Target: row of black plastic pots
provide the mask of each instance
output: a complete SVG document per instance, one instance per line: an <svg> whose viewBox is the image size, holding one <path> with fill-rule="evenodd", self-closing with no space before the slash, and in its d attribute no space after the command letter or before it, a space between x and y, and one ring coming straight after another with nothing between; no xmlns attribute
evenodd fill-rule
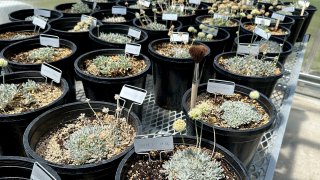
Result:
<svg viewBox="0 0 320 180"><path fill-rule="evenodd" d="M69 89L67 82L62 78L60 85L55 83L52 85L58 87L63 91L60 97L48 105L35 110L19 114L1 115L0 129L1 135L1 143L7 145L1 150L11 150L9 154L17 151L25 151L26 155L34 159L40 163L49 166L57 172L62 179L102 179L107 178L126 179L129 169L136 161L141 160L148 161L145 155L138 155L132 150L133 146L132 144L111 158L99 161L98 163L91 163L80 165L57 164L46 159L38 153L40 143L44 142L39 140L49 136L53 130L58 129L71 122L76 121L82 116L96 116L95 112L104 112L105 107L111 112L116 111L117 105L112 103L95 101L89 102L79 102L68 104L64 104L67 100L66 96ZM242 163L248 168L259 144L263 134L274 125L276 117L276 110L274 106L268 98L261 94L256 100L268 115L267 123L259 127L251 129L244 129L238 130L230 128L214 127L215 131L213 133L213 127L205 122L192 119L188 113L190 111L189 104L191 93L191 88L184 93L181 105L187 117L187 123L202 132L201 135L202 140L201 147L211 149L215 146L213 142L216 138L215 152L222 154L220 160L234 176L237 179L250 179ZM26 163L22 163L23 159L17 159L13 158L1 159L0 171L7 172L0 175L1 178L20 177L27 178L30 173L30 164ZM22 83L31 80L38 82L44 82L45 78L38 72L29 71L27 72L19 72L5 75L6 83ZM133 127L136 135L141 135L141 119L131 111L126 122ZM174 138L174 145L183 144L193 146L198 142L195 137L182 136L178 136ZM235 92L245 97L249 97L253 89L240 85L236 85ZM198 94L206 92L207 88L207 84L200 84ZM127 117L128 109L122 110L122 117ZM12 164L9 168L6 163Z"/></svg>

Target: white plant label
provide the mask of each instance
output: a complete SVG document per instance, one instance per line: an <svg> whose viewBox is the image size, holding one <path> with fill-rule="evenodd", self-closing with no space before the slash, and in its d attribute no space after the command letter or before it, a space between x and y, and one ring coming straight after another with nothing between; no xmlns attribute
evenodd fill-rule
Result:
<svg viewBox="0 0 320 180"><path fill-rule="evenodd" d="M55 180L57 179L42 166L37 162L35 162L33 166L30 178L30 180Z"/></svg>
<svg viewBox="0 0 320 180"><path fill-rule="evenodd" d="M230 81L226 81L214 79L209 79L207 86L207 92L215 94L229 95L233 95L234 93L235 87L235 83Z"/></svg>
<svg viewBox="0 0 320 180"><path fill-rule="evenodd" d="M51 11L47 10L39 9L34 9L34 15L36 15L46 17L51 17Z"/></svg>
<svg viewBox="0 0 320 180"><path fill-rule="evenodd" d="M306 8L310 6L310 2L306 0L299 0L298 3L299 5Z"/></svg>
<svg viewBox="0 0 320 180"><path fill-rule="evenodd" d="M60 41L58 36L49 35L43 34L41 34L40 37L40 44L44 46L45 46L58 47L56 48L60 47Z"/></svg>
<svg viewBox="0 0 320 180"><path fill-rule="evenodd" d="M140 138L138 135L134 140L134 148L136 153L140 153L152 151L165 151L172 150L174 149L173 140L173 136L158 137L150 138Z"/></svg>
<svg viewBox="0 0 320 180"><path fill-rule="evenodd" d="M278 19L281 21L284 21L285 17L285 15L280 14L276 13L273 13L271 17L271 18L279 20Z"/></svg>
<svg viewBox="0 0 320 180"><path fill-rule="evenodd" d="M218 13L214 13L214 17L212 18L217 19L222 19L227 20L230 18L228 16L219 14Z"/></svg>
<svg viewBox="0 0 320 180"><path fill-rule="evenodd" d="M127 99L131 101L135 102L141 105L144 101L147 94L147 91L143 89L133 86L128 85L124 85L121 90L120 95L121 98Z"/></svg>
<svg viewBox="0 0 320 180"><path fill-rule="evenodd" d="M135 39L139 40L141 35L141 30L133 28L130 27L128 31L128 36L134 37Z"/></svg>
<svg viewBox="0 0 320 180"><path fill-rule="evenodd" d="M292 6L288 6L290 7L285 7L281 10L283 11L288 12L294 12L295 10L296 9Z"/></svg>
<svg viewBox="0 0 320 180"><path fill-rule="evenodd" d="M270 26L271 22L271 19L269 19L261 17L256 17L255 20L255 24L257 24L265 26Z"/></svg>
<svg viewBox="0 0 320 180"><path fill-rule="evenodd" d="M112 14L119 15L126 15L127 13L127 8L124 6L113 6L112 9Z"/></svg>
<svg viewBox="0 0 320 180"><path fill-rule="evenodd" d="M41 75L48 78L52 79L54 82L59 83L60 83L62 72L61 70L49 64L45 63L44 62L41 66Z"/></svg>
<svg viewBox="0 0 320 180"><path fill-rule="evenodd" d="M189 3L192 4L200 5L201 1L202 0L189 0Z"/></svg>
<svg viewBox="0 0 320 180"><path fill-rule="evenodd" d="M38 26L42 29L45 29L47 23L47 19L40 18L35 16L33 19L32 23L37 26Z"/></svg>
<svg viewBox="0 0 320 180"><path fill-rule="evenodd" d="M139 0L140 4L146 7L150 7L151 2L146 0Z"/></svg>
<svg viewBox="0 0 320 180"><path fill-rule="evenodd" d="M173 14L163 13L162 16L162 20L164 20L177 21L178 17L178 15L177 14Z"/></svg>
<svg viewBox="0 0 320 180"><path fill-rule="evenodd" d="M170 41L173 42L189 42L189 33L187 32L173 32L171 36L170 37Z"/></svg>
<svg viewBox="0 0 320 180"><path fill-rule="evenodd" d="M95 10L97 5L97 1L95 0L93 2L92 10L94 11Z"/></svg>
<svg viewBox="0 0 320 180"><path fill-rule="evenodd" d="M262 29L258 27L255 27L254 32L254 33L263 38L267 40L269 40L270 36L271 38L271 33L269 33Z"/></svg>
<svg viewBox="0 0 320 180"><path fill-rule="evenodd" d="M141 49L141 45L139 44L131 43L127 43L125 47L125 53L128 54L132 54L136 56L138 56L140 53Z"/></svg>
<svg viewBox="0 0 320 180"><path fill-rule="evenodd" d="M93 20L91 26L94 27L97 25L97 19L91 16L86 15L82 14L84 15L81 15L81 21L84 21L89 18L93 18Z"/></svg>
<svg viewBox="0 0 320 180"><path fill-rule="evenodd" d="M260 48L259 44L254 44L244 43L240 43L237 47L237 54L248 54L255 55L255 56L259 54L259 50Z"/></svg>

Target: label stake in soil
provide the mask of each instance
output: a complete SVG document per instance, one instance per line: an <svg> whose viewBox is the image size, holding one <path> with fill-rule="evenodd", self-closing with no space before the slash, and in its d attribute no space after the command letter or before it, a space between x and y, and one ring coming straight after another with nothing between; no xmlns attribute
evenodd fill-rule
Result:
<svg viewBox="0 0 320 180"><path fill-rule="evenodd" d="M61 70L47 63L43 63L41 66L41 75L46 78L45 82L47 83L47 79L50 78L52 80L51 82L51 86L52 86L53 82L60 83L62 72Z"/></svg>
<svg viewBox="0 0 320 180"><path fill-rule="evenodd" d="M7 67L8 63L5 59L1 58L0 59L0 64L1 70L3 70L2 78L3 82L4 85L5 83L5 72L4 68Z"/></svg>

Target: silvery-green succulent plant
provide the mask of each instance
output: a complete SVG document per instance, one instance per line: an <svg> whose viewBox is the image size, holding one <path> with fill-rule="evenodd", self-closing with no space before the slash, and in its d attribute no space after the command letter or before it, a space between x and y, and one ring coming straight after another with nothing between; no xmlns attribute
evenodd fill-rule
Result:
<svg viewBox="0 0 320 180"><path fill-rule="evenodd" d="M123 72L121 73L126 74L127 71L132 68L132 63L130 62L128 57L124 55L117 55L117 61L116 59L115 61L113 56L104 56L100 55L102 56L97 56L94 60L93 58L93 63L97 68L100 73L107 76L111 76L114 74L119 74L119 72Z"/></svg>
<svg viewBox="0 0 320 180"><path fill-rule="evenodd" d="M107 42L123 44L130 43L132 42L132 39L128 37L126 36L128 35L116 33L106 33L100 32L100 34L98 38Z"/></svg>
<svg viewBox="0 0 320 180"><path fill-rule="evenodd" d="M166 25L160 23L154 22L147 24L144 28L148 29L149 30L160 31L164 31L169 29L167 28Z"/></svg>
<svg viewBox="0 0 320 180"><path fill-rule="evenodd" d="M71 10L70 8L70 13L90 13L91 11L91 10L88 5L80 1L81 2L78 2L72 5Z"/></svg>
<svg viewBox="0 0 320 180"><path fill-rule="evenodd" d="M35 62L39 61L39 60L43 62L50 62L54 60L53 58L57 53L53 47L40 47L42 48L38 48L31 51L28 56L28 60Z"/></svg>
<svg viewBox="0 0 320 180"><path fill-rule="evenodd" d="M14 84L0 84L0 109L4 110L7 106L7 105L11 103L14 98L19 91L16 85Z"/></svg>
<svg viewBox="0 0 320 180"><path fill-rule="evenodd" d="M212 105L210 103L206 102L202 102L202 103L195 106L195 108L193 108L189 111L188 115L193 119L198 120L202 120L204 116L206 116L210 113L212 109Z"/></svg>

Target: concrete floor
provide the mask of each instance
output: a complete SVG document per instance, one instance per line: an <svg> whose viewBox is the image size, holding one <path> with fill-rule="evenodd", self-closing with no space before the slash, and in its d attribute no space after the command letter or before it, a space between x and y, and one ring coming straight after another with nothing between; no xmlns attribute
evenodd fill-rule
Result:
<svg viewBox="0 0 320 180"><path fill-rule="evenodd" d="M288 124L287 125L286 131L277 165L276 171L274 176L274 180L320 180L320 100L305 96L304 95L296 94L294 97L291 111Z"/></svg>

